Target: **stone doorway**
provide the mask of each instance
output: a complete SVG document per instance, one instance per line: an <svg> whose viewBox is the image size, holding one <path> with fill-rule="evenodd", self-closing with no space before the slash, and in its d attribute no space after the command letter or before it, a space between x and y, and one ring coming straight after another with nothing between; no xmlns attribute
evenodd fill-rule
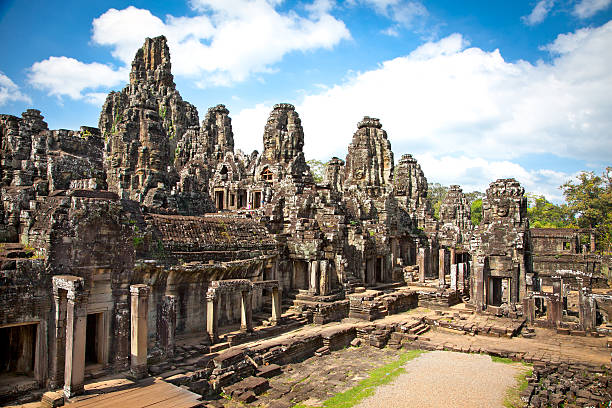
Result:
<svg viewBox="0 0 612 408"><path fill-rule="evenodd" d="M490 299L489 304L493 306L501 306L503 299L503 283L502 285L503 278L495 277L491 277L489 281L490 283Z"/></svg>
<svg viewBox="0 0 612 408"><path fill-rule="evenodd" d="M376 283L383 283L384 281L384 258L380 257L379 256L376 260Z"/></svg>
<svg viewBox="0 0 612 408"><path fill-rule="evenodd" d="M85 361L86 365L104 364L104 317L103 313L92 313L87 315Z"/></svg>
<svg viewBox="0 0 612 408"><path fill-rule="evenodd" d="M261 200L262 194L260 191L256 191L258 192L254 192L253 207L254 209L260 208L261 204Z"/></svg>
<svg viewBox="0 0 612 408"><path fill-rule="evenodd" d="M37 324L25 324L21 325L0 328L0 376L9 375L18 375L33 376L36 350L36 344Z"/></svg>
<svg viewBox="0 0 612 408"><path fill-rule="evenodd" d="M224 209L224 192L222 191L215 191L215 202L217 210L219 210L219 211Z"/></svg>

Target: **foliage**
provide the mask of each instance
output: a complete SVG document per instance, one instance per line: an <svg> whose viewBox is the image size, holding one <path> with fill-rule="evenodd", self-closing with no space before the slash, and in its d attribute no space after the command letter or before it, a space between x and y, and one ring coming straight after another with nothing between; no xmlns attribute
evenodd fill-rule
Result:
<svg viewBox="0 0 612 408"><path fill-rule="evenodd" d="M527 194L529 206L527 212L530 223L530 227L535 228L569 228L573 227L571 214L568 210L567 205L556 205L546 200L545 196L538 196L531 194Z"/></svg>
<svg viewBox="0 0 612 408"><path fill-rule="evenodd" d="M405 371L402 366L409 361L421 355L425 351L419 350L413 350L400 354L398 359L390 363L375 369L369 373L369 377L361 381L354 387L344 392L337 394L324 402L323 407L328 408L348 408L358 404L362 400L374 394L376 387L390 382ZM298 407L305 407L304 403L295 406Z"/></svg>
<svg viewBox="0 0 612 408"><path fill-rule="evenodd" d="M612 167L607 167L601 177L596 175L592 172L582 172L577 176L575 180L571 180L562 185L563 193L566 200L570 219L580 228L592 228L596 230L598 238L597 241L597 246L600 251L608 252L612 250Z"/></svg>
<svg viewBox="0 0 612 408"><path fill-rule="evenodd" d="M434 211L434 218L439 219L440 217L440 207L449 190L449 187L441 185L440 183L430 183L428 186L427 200L429 201Z"/></svg>
<svg viewBox="0 0 612 408"><path fill-rule="evenodd" d="M481 197L471 202L471 221L474 226L478 226L481 222L482 221L483 213L482 205L483 201Z"/></svg>
<svg viewBox="0 0 612 408"><path fill-rule="evenodd" d="M307 161L308 166L309 165L311 173L315 182L319 183L323 182L324 178L325 170L327 163L325 163L319 160L313 159Z"/></svg>

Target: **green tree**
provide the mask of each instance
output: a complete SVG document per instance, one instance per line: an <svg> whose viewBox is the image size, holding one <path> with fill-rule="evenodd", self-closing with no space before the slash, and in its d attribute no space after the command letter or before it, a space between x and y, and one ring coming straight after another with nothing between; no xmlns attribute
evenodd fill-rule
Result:
<svg viewBox="0 0 612 408"><path fill-rule="evenodd" d="M482 198L478 198L471 202L471 221L474 226L477 226L481 223L483 215L482 204Z"/></svg>
<svg viewBox="0 0 612 408"><path fill-rule="evenodd" d="M308 166L309 165L311 173L315 182L320 183L324 180L325 168L327 164L319 160L313 159L307 161Z"/></svg>
<svg viewBox="0 0 612 408"><path fill-rule="evenodd" d="M427 200L430 202L431 206L434 210L434 217L439 220L440 216L440 206L447 194L449 187L441 185L440 183L429 183L428 188Z"/></svg>
<svg viewBox="0 0 612 408"><path fill-rule="evenodd" d="M561 205L556 205L546 200L545 196L539 196L531 194L527 194L529 206L527 211L530 222L530 227L535 228L570 228L574 226L572 222L573 220L570 212L565 204Z"/></svg>
<svg viewBox="0 0 612 408"><path fill-rule="evenodd" d="M597 245L600 251L608 252L612 250L612 167L607 167L602 176L597 176L592 172L582 172L577 176L575 180L570 180L561 186L571 216L579 228L592 228L596 230L598 236Z"/></svg>

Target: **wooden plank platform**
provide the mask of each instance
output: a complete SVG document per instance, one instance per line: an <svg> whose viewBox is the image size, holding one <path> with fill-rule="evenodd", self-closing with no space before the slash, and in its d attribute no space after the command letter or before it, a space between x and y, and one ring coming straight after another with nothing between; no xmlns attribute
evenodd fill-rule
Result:
<svg viewBox="0 0 612 408"><path fill-rule="evenodd" d="M109 392L104 392L104 386L101 384L96 384L100 386L88 388L87 392L93 393L76 397L68 402L67 406L71 408L93 408L132 407L136 408L153 407L165 407L188 408L197 407L201 406L202 402L198 400L200 395L178 387L159 379L148 379L132 385L125 384L129 388L117 389L117 383L109 384Z"/></svg>

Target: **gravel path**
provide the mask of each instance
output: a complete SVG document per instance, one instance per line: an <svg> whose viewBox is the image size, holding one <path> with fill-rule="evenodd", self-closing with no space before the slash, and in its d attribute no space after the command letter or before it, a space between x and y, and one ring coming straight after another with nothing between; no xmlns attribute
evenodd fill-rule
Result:
<svg viewBox="0 0 612 408"><path fill-rule="evenodd" d="M516 384L515 376L524 368L519 364L512 364L494 363L488 355L468 354L440 351L434 351L426 353L415 359L408 362L405 366L406 372L397 377L392 383L378 387L374 395L363 400L357 407L364 408L382 407L386 408L397 407L471 407L502 407L506 389Z"/></svg>

